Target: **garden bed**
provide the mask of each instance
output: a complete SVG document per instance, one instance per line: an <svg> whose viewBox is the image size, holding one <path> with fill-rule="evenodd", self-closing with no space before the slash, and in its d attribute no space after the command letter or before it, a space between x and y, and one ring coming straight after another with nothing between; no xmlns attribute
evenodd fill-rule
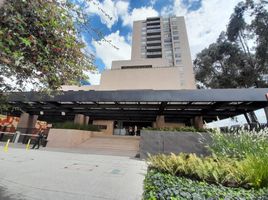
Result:
<svg viewBox="0 0 268 200"><path fill-rule="evenodd" d="M211 133L211 142L207 148L210 151L211 155L205 157L194 154L184 153L167 155L163 154L159 154L154 156L150 156L148 160L148 173L145 180L144 189L144 199L172 199L251 199L268 199L268 128L260 132L250 131L241 131L237 133L229 133L225 134L219 133Z"/></svg>
<svg viewBox="0 0 268 200"><path fill-rule="evenodd" d="M198 181L183 177L174 176L170 174L166 173L162 173L156 170L149 170L144 182L144 189L143 200L176 200L187 199L199 200L208 199L213 200L226 199L230 199L241 200L239 199L254 200L254 199L263 200L268 199L268 189L261 189L257 190L253 189L247 190L248 189L226 187L221 185L209 184L203 181Z"/></svg>

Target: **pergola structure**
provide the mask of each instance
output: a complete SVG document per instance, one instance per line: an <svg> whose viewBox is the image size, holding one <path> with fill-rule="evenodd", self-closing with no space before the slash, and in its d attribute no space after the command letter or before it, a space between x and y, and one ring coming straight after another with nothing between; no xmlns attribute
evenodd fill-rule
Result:
<svg viewBox="0 0 268 200"><path fill-rule="evenodd" d="M70 91L55 93L50 95L34 92L20 92L10 93L8 97L8 101L12 106L20 108L21 110L12 110L12 114L16 115L20 115L22 110L32 115L39 115L39 119L53 122L67 120L73 120L76 114L83 114L93 120L120 120L131 121L154 122L158 116L164 116L166 122L181 122L187 124L195 117L200 116L207 122L218 119L222 119L250 112L268 106L268 102L266 96L268 92L268 88L258 89L213 89L191 90L146 90L92 91Z"/></svg>

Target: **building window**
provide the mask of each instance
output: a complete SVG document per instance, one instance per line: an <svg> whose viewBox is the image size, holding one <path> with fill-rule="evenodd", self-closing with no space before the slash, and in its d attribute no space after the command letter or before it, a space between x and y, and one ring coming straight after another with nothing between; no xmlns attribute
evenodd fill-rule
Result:
<svg viewBox="0 0 268 200"><path fill-rule="evenodd" d="M180 46L180 42L178 41L174 41L174 47L179 47Z"/></svg>
<svg viewBox="0 0 268 200"><path fill-rule="evenodd" d="M165 48L170 49L172 48L172 44L170 43L165 43L164 46Z"/></svg>
<svg viewBox="0 0 268 200"><path fill-rule="evenodd" d="M172 21L171 24L173 25L177 25L176 21Z"/></svg>
<svg viewBox="0 0 268 200"><path fill-rule="evenodd" d="M173 39L174 40L179 40L179 37L178 36L174 36Z"/></svg>
<svg viewBox="0 0 268 200"><path fill-rule="evenodd" d="M175 47L174 50L176 52L180 51L180 47Z"/></svg>
<svg viewBox="0 0 268 200"><path fill-rule="evenodd" d="M179 53L175 53L175 58L181 58L181 54Z"/></svg>
<svg viewBox="0 0 268 200"><path fill-rule="evenodd" d="M177 31L173 31L172 34L175 35L179 35L179 32Z"/></svg>
<svg viewBox="0 0 268 200"><path fill-rule="evenodd" d="M182 60L180 59L176 59L175 62L176 65L178 65L182 63ZM182 70L183 70L183 69L182 68Z"/></svg>
<svg viewBox="0 0 268 200"><path fill-rule="evenodd" d="M176 26L172 26L172 30L178 30L178 27Z"/></svg>
<svg viewBox="0 0 268 200"><path fill-rule="evenodd" d="M171 36L171 34L169 33L165 33L164 36L164 38L170 38Z"/></svg>
<svg viewBox="0 0 268 200"><path fill-rule="evenodd" d="M165 39L164 40L165 43L170 43L171 42L171 38L167 38Z"/></svg>

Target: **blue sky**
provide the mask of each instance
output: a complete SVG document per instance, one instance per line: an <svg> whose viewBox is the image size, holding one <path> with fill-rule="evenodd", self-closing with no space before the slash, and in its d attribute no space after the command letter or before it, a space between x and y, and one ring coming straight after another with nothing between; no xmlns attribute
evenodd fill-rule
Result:
<svg viewBox="0 0 268 200"><path fill-rule="evenodd" d="M95 55L96 59L95 65L97 66L98 72L89 74L91 84L98 84L100 79L100 73L105 69L110 69L112 60L121 60L130 59L131 51L131 45L132 27L133 21L146 19L146 17L161 16L169 16L173 15L185 17L189 41L192 57L193 60L196 54L216 40L221 31L225 30L231 14L235 6L240 0L157 0L113 0L75 0L81 2L87 2L86 5L87 12L91 15L92 26L101 30L105 37L105 39L110 41L119 49L116 49L106 42L98 43L87 33L83 33L83 38L87 45L86 51ZM101 10L102 10L113 19L109 19Z"/></svg>

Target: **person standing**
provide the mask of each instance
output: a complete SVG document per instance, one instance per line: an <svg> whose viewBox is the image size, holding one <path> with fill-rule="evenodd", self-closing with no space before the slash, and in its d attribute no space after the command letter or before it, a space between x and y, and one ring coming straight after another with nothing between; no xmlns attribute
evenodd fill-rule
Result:
<svg viewBox="0 0 268 200"><path fill-rule="evenodd" d="M134 127L134 133L136 137L137 135L137 133L138 129L136 125Z"/></svg>
<svg viewBox="0 0 268 200"><path fill-rule="evenodd" d="M39 149L40 145L41 142L44 136L43 134L43 130L42 130L39 132L34 144L31 149L33 149L37 146L36 150L37 149Z"/></svg>

